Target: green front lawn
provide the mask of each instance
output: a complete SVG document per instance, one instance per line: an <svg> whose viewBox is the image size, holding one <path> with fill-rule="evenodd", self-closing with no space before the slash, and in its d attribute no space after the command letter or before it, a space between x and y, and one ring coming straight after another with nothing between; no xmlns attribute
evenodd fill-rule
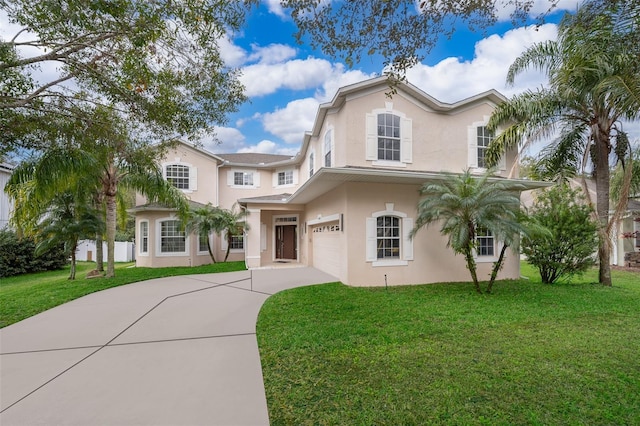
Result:
<svg viewBox="0 0 640 426"><path fill-rule="evenodd" d="M640 274L613 270L614 288L605 288L595 284L597 271L563 284L543 285L532 267L523 264L523 273L532 279L497 283L494 295L477 295L469 283L437 284L388 288L352 288L336 283L299 288L277 294L267 300L259 316L258 333L270 418L273 425L337 424L364 425L484 424L491 425L531 424L640 424Z"/></svg>
<svg viewBox="0 0 640 426"><path fill-rule="evenodd" d="M77 262L77 279L73 281L68 280L69 272L69 267L62 270L28 274L0 279L0 328L4 327L41 312L88 294L109 288L145 280L180 275L237 271L246 269L244 262L230 262L192 267L146 268L132 268L133 263L122 263L116 264L116 277L109 279L102 277L85 279L86 273L95 268L95 262Z"/></svg>

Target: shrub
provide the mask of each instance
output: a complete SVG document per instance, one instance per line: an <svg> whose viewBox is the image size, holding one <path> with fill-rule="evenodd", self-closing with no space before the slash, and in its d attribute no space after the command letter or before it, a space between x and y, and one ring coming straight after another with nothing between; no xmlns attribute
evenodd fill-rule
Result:
<svg viewBox="0 0 640 426"><path fill-rule="evenodd" d="M561 277L568 277L572 275L582 273L595 264L594 254L597 250L597 226L592 217L593 208L585 202L584 197L579 190L573 190L565 185L559 185L540 193L531 210L531 219L536 223L547 228L551 234L544 235L540 234L523 238L522 245L523 252L527 257L528 262L538 268L543 282L552 283Z"/></svg>
<svg viewBox="0 0 640 426"><path fill-rule="evenodd" d="M18 238L14 231L7 230L0 230L0 277L5 277L40 271L60 269L66 265L68 261L68 254L66 254L61 246L54 247L36 256L35 251L36 244L34 240L28 237Z"/></svg>

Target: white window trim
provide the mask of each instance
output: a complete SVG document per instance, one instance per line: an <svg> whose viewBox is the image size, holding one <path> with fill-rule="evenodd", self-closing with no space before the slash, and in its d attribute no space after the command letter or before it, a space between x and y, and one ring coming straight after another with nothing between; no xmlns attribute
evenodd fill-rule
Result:
<svg viewBox="0 0 640 426"><path fill-rule="evenodd" d="M407 117L405 113L393 109L393 103L387 101L386 108L374 109L366 115L365 125L366 143L365 149L366 153L365 158L368 161L372 161L372 166L385 167L404 168L413 162L412 155L413 142L412 133L412 119ZM400 117L400 161L382 160L378 159L378 139L377 122L379 114L392 114Z"/></svg>
<svg viewBox="0 0 640 426"><path fill-rule="evenodd" d="M223 253L227 253L226 252L228 246L227 235L226 231L224 231L219 235L221 235L220 248ZM230 253L244 253L246 245L246 233L247 232L243 233L243 248L241 249L235 249L231 248L229 252Z"/></svg>
<svg viewBox="0 0 640 426"><path fill-rule="evenodd" d="M178 217L172 216L161 218L156 220L156 234L156 241L155 245L156 257L169 257L176 256L180 257L184 256L188 256L190 252L190 235L188 234L185 235L185 252L161 252L161 242L162 238L161 233L161 223L165 221L171 221L175 220L179 221Z"/></svg>
<svg viewBox="0 0 640 426"><path fill-rule="evenodd" d="M209 253L206 249L202 251L201 249L200 251L200 236L198 233L198 240L197 255L209 255ZM212 234L208 234L207 237L211 246L213 252L214 247L211 240L212 238Z"/></svg>
<svg viewBox="0 0 640 426"><path fill-rule="evenodd" d="M272 218L272 261L280 260L276 256L276 227L279 225L296 225L296 257L295 261L299 263L300 255L300 247L301 241L300 228L298 225L300 221L299 214L288 214L283 215L274 215ZM282 218L295 218L295 221L281 222L277 221Z"/></svg>
<svg viewBox="0 0 640 426"><path fill-rule="evenodd" d="M468 150L468 155L467 166L471 169L478 172L484 172L488 169L484 167L478 167L478 156L477 151L478 147L477 142L477 127L486 127L489 121L490 116L484 116L482 121L473 122L468 128L468 138L467 142ZM506 171L506 153L503 153L498 165L498 170L502 171ZM498 134L502 130L498 129L493 133Z"/></svg>
<svg viewBox="0 0 640 426"><path fill-rule="evenodd" d="M232 188L237 189L255 189L260 187L260 172L256 169L229 169L227 172L227 185ZM253 185L235 185L235 173L252 174Z"/></svg>
<svg viewBox="0 0 640 426"><path fill-rule="evenodd" d="M298 185L298 168L287 168L285 169L278 169L274 171L273 176L273 188L289 188L294 187ZM283 173L290 172L292 173L292 184L285 184L279 185L279 173Z"/></svg>
<svg viewBox="0 0 640 426"><path fill-rule="evenodd" d="M322 156L321 167L335 167L335 134L333 125L328 125L323 137L322 142L322 151L323 155ZM326 166L326 160L325 158L327 154L326 147L326 141L325 143L326 137L330 132L330 141L329 145L330 149L329 154L330 152L330 166Z"/></svg>
<svg viewBox="0 0 640 426"><path fill-rule="evenodd" d="M184 193L192 193L197 190L197 167L194 167L191 163L183 162L178 158L176 158L175 161L165 162L161 164L162 170L162 175L164 180L167 180L166 171L167 166L176 165L185 166L189 168L189 189L178 189Z"/></svg>
<svg viewBox="0 0 640 426"><path fill-rule="evenodd" d="M138 245L138 255L141 256L147 257L149 256L150 248L150 231L149 220L145 219L144 220L140 220L138 223L138 228L137 230L139 234L141 230L141 225L142 223L146 223L147 227L147 250L143 252L142 249L143 245L142 244L142 235L138 236L140 237L140 242Z"/></svg>
<svg viewBox="0 0 640 426"><path fill-rule="evenodd" d="M499 258L499 255L504 245L502 241L497 240L497 238L493 235L494 243L494 255L490 256L482 256L478 255L476 249L473 250L473 256L477 263L488 263L497 262Z"/></svg>
<svg viewBox="0 0 640 426"><path fill-rule="evenodd" d="M413 240L408 236L413 228L413 218L408 217L406 213L394 210L394 203L386 203L386 210L374 212L371 216L366 218L366 228L365 232L366 244L365 249L366 253L366 262L371 263L373 267L400 266L408 266L408 261L414 261ZM396 259L381 260L377 259L377 239L376 222L377 218L382 216L395 216L400 218L401 227L400 246L400 257ZM371 243L373 246L369 247Z"/></svg>

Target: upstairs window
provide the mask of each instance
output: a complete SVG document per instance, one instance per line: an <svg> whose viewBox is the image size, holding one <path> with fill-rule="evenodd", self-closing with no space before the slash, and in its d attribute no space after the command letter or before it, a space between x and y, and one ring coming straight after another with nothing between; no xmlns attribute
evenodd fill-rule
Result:
<svg viewBox="0 0 640 426"><path fill-rule="evenodd" d="M279 186L284 185L290 185L294 183L293 176L293 171L291 170L286 170L288 171L284 171L278 172L278 179L277 183Z"/></svg>
<svg viewBox="0 0 640 426"><path fill-rule="evenodd" d="M331 167L332 163L331 159L332 149L332 135L333 131L332 130L328 130L325 134L324 141L324 166L327 167Z"/></svg>
<svg viewBox="0 0 640 426"><path fill-rule="evenodd" d="M314 172L314 154L312 151L309 156L309 177L313 176Z"/></svg>
<svg viewBox="0 0 640 426"><path fill-rule="evenodd" d="M486 157L486 153L489 145L494 138L493 132L488 131L486 127L482 126L477 128L477 167L482 168L487 168Z"/></svg>
<svg viewBox="0 0 640 426"><path fill-rule="evenodd" d="M188 190L190 189L190 169L188 166L176 164L167 165L165 169L165 174L166 180L170 183L175 187L179 189Z"/></svg>
<svg viewBox="0 0 640 426"><path fill-rule="evenodd" d="M400 117L392 114L384 113L386 114L378 114L377 120L378 122L377 128L378 142L378 160L393 161L400 161L401 144L400 133Z"/></svg>
<svg viewBox="0 0 640 426"><path fill-rule="evenodd" d="M253 173L249 172L234 172L234 185L239 186L254 186Z"/></svg>
<svg viewBox="0 0 640 426"><path fill-rule="evenodd" d="M377 109L366 115L366 160L373 161L373 166L400 167L407 167L407 163L412 163L412 150L413 146L412 135L412 120L406 117L404 113L390 109Z"/></svg>

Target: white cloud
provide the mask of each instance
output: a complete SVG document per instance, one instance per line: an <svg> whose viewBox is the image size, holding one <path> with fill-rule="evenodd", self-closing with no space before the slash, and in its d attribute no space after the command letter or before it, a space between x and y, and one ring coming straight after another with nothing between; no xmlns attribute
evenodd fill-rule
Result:
<svg viewBox="0 0 640 426"><path fill-rule="evenodd" d="M474 58L470 61L462 61L458 58L446 58L434 66L419 64L408 71L407 76L409 81L441 101L448 102L454 102L487 90L496 89L508 96L542 85L546 82L544 75L536 70L524 73L518 76L513 87L506 87L506 74L511 63L528 47L534 43L557 38L557 27L552 24L546 24L537 29L534 27L520 28L509 31L502 36L492 35L476 43Z"/></svg>
<svg viewBox="0 0 640 426"><path fill-rule="evenodd" d="M277 109L273 112L260 115L265 130L290 144L301 144L305 131L311 130L317 111L319 104L318 100L311 98L305 98L289 102L285 108Z"/></svg>
<svg viewBox="0 0 640 426"><path fill-rule="evenodd" d="M257 144L242 148L237 152L242 153L263 153L272 154L289 155L293 156L297 153L298 149L289 147L283 147L270 140L263 140Z"/></svg>
<svg viewBox="0 0 640 426"><path fill-rule="evenodd" d="M246 62L248 56L246 51L241 47L236 45L226 36L218 40L218 45L220 52L221 57L225 64L230 67L238 67L242 65Z"/></svg>
<svg viewBox="0 0 640 426"><path fill-rule="evenodd" d="M303 90L313 88L321 85L332 72L332 64L326 60L314 58L303 59L305 60L298 59L278 64L265 64L261 63L244 67L242 71L243 75L240 79L246 89L245 93L249 96L261 96L273 93L281 89Z"/></svg>
<svg viewBox="0 0 640 426"><path fill-rule="evenodd" d="M333 99L339 88L378 76L376 73L367 74L360 70L351 70L345 71L345 66L342 64L334 64L331 75L323 82L321 89L317 90L315 96L318 101L323 102L327 102Z"/></svg>
<svg viewBox="0 0 640 426"><path fill-rule="evenodd" d="M270 13L272 13L279 17L284 18L287 16L280 2L280 0L262 0L265 2Z"/></svg>
<svg viewBox="0 0 640 426"><path fill-rule="evenodd" d="M514 2L510 0L503 0L498 3L497 11L498 19L502 21L507 21L511 19L511 15L514 10ZM534 0L528 14L531 17L535 18L549 11L551 0ZM552 12L560 10L575 10L580 2L576 0L559 0Z"/></svg>
<svg viewBox="0 0 640 426"><path fill-rule="evenodd" d="M215 130L215 137L202 138L201 142L206 150L215 153L230 153L235 152L245 145L245 137L237 128L223 127L217 127Z"/></svg>
<svg viewBox="0 0 640 426"><path fill-rule="evenodd" d="M247 59L248 62L257 61L262 64L277 64L288 60L296 56L297 50L290 46L282 44L271 44L264 47L254 44L252 47L252 54Z"/></svg>

